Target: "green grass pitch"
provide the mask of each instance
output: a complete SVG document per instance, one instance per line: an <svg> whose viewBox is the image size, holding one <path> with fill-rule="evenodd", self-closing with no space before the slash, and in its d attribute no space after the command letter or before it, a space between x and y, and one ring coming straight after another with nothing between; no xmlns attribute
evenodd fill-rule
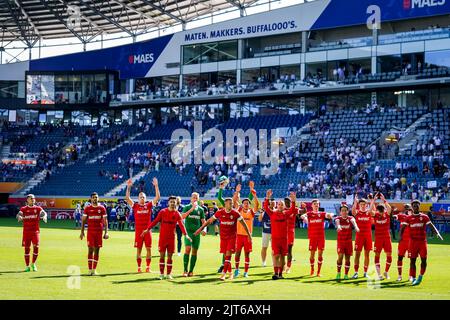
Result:
<svg viewBox="0 0 450 320"><path fill-rule="evenodd" d="M445 242L435 239L429 240L429 265L423 282L420 286L412 287L407 280L397 284L396 253L390 273L391 279L377 283L361 279L336 282L334 278L336 273L336 251L335 230L329 230L326 235L327 239L321 278L309 277L309 257L305 230L297 230L292 271L284 280L271 281L272 267L261 267L260 248L261 241L259 228L254 229L254 251L251 256L250 278L240 277L231 281L219 282L217 270L222 258L218 254L219 238L213 235L203 236L194 278L182 278L182 258L174 254L173 281L159 280L157 244L158 233L154 231L152 269L154 273L136 274L135 250L133 247L134 233L129 231L122 232L111 231L109 240L104 240L104 246L101 250L98 271L101 276L93 277L85 276L87 269L87 253L86 240L79 240L79 230L74 230L72 221L50 221L47 225L41 224L41 244L37 272L24 273L23 249L21 245L22 227L13 219L0 219L0 299L159 299L216 299L220 300L263 299L273 300L286 299L344 299L348 300L367 299L450 299L450 273L448 269L450 262L450 236L446 235ZM72 266L81 268L81 278L69 274ZM404 261L403 279L408 279L409 261ZM382 263L384 269L384 254L382 254ZM373 255L371 255L371 265L373 266ZM374 272L372 267L370 271L373 277ZM396 251L397 242L393 246Z"/></svg>

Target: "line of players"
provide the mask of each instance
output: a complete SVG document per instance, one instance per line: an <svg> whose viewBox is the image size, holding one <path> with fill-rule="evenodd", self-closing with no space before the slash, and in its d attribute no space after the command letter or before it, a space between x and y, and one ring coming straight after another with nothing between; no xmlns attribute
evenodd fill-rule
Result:
<svg viewBox="0 0 450 320"><path fill-rule="evenodd" d="M240 254L244 250L245 262L244 277L248 277L252 247L252 232L253 220L260 205L253 182L249 182L250 196L240 201L241 188L239 184L232 198L222 198L222 192L228 182L227 177L221 177L218 200L224 206L206 221L205 213L199 203L199 193L192 193L190 205L183 207L182 214L178 211L177 197L171 196L168 200L168 208L162 209L155 219L151 221L152 208L160 199L158 180L154 177L155 197L152 201L147 202L145 193L140 192L137 204L130 198L131 180L127 182L126 201L134 210L136 224L134 245L137 251L138 272L142 272L142 247L146 247L146 272L150 272L152 236L150 230L160 223L160 231L158 247L160 254L160 279L164 279L164 269L168 279L172 279L172 257L175 250L175 227L179 226L185 238L184 271L183 276L192 276L200 243L200 234L205 235L207 226L218 219L220 224L220 252L223 256L223 268L220 280L231 279L239 275ZM317 274L320 278L325 246L325 236L324 225L325 219L333 219L333 214L319 211L320 203L318 199L312 200L312 210L306 211L306 204L302 202L300 208L296 208L296 194L291 193L289 198L277 201L272 198L272 190L267 190L262 213L258 219L264 222L262 259L265 264L270 233L274 271L273 280L283 279L283 272L289 273L292 263L292 252L295 236L295 219L298 214L308 225L308 231L311 271L312 276L315 272L315 257L317 252ZM374 246L376 271L379 280L385 279L381 276L380 255L383 250L386 255L385 278L389 279L388 271L392 262L392 244L389 231L392 209L382 194L374 196L369 195L369 199L360 199L356 196L350 217L348 205L342 204L340 208L340 215L334 219L337 231L337 280L341 279L342 262L345 262L344 279L348 279L350 259L353 254L352 230L356 230L354 268L355 272L352 278L358 278L359 263L361 254L364 250L364 277L368 277L369 255L372 248L372 217L375 223L375 241ZM410 280L414 286L420 284L426 271L427 261L427 252L426 229L428 225L442 241L441 235L425 214L420 213L420 202L415 200L409 205L405 206L405 212L393 216L401 222L401 226L397 265L399 275L397 281L402 281L402 263L407 251L410 259ZM84 209L80 239L85 238L84 227L87 222L88 266L90 275L95 275L103 239L109 239L106 209L98 203L98 193L91 193L91 204ZM24 224L22 245L25 249L26 271L30 271L30 247L33 243L32 271L37 271L36 263L39 247L39 219L46 221L47 215L41 207L35 205L34 195L27 195L27 205L21 208L17 218ZM420 275L416 278L416 258L421 257ZM235 271L233 275L231 259L235 253ZM252 201L254 206L250 207Z"/></svg>

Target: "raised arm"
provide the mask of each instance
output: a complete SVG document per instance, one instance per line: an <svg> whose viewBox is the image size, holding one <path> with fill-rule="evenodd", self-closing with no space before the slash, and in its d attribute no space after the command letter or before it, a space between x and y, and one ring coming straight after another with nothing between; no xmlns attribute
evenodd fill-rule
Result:
<svg viewBox="0 0 450 320"><path fill-rule="evenodd" d="M358 226L355 218L351 217L350 216L350 221L355 229L356 232L359 232L360 230Z"/></svg>
<svg viewBox="0 0 450 320"><path fill-rule="evenodd" d="M158 179L155 177L154 176L152 183L155 189L155 198L153 200L153 205L156 206L160 199L160 193Z"/></svg>
<svg viewBox="0 0 450 320"><path fill-rule="evenodd" d="M133 183L131 178L127 180L127 185L125 199L128 204L132 207L134 205L134 201L132 200L130 195L131 193L131 188L133 184Z"/></svg>
<svg viewBox="0 0 450 320"><path fill-rule="evenodd" d="M385 198L386 197L382 194L380 194L381 198L381 199L384 203L387 211L389 215L392 215L392 208L388 202Z"/></svg>
<svg viewBox="0 0 450 320"><path fill-rule="evenodd" d="M272 195L273 194L271 189L268 189L266 193L266 197L263 204L263 208L265 212L265 213L269 215L269 218L273 213L274 212L270 209L269 204L269 199L271 199Z"/></svg>
<svg viewBox="0 0 450 320"><path fill-rule="evenodd" d="M236 187L236 189L233 195L232 202L233 200L233 207L234 209L238 209L240 205L240 198L241 184L238 184Z"/></svg>
<svg viewBox="0 0 450 320"><path fill-rule="evenodd" d="M225 202L223 198L223 189L222 184L219 188L218 194L217 197L218 202L220 203L222 207L225 205Z"/></svg>
<svg viewBox="0 0 450 320"><path fill-rule="evenodd" d="M353 203L352 208L352 214L354 217L357 213L357 206L359 206L358 200L359 201L357 194L355 194Z"/></svg>

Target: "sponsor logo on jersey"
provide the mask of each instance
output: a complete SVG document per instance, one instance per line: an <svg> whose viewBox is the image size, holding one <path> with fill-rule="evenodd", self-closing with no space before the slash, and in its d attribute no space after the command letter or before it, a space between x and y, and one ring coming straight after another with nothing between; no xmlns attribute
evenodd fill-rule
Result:
<svg viewBox="0 0 450 320"><path fill-rule="evenodd" d="M226 225L233 225L236 223L234 221L230 221L228 222L224 221L222 222L221 223L221 224Z"/></svg>
<svg viewBox="0 0 450 320"><path fill-rule="evenodd" d="M413 223L415 224L411 224L410 227L413 228L419 228L423 227L424 224L422 223Z"/></svg>

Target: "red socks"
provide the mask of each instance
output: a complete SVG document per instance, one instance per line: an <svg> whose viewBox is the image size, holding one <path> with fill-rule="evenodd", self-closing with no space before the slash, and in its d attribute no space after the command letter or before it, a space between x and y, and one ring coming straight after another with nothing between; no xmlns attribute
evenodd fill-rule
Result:
<svg viewBox="0 0 450 320"><path fill-rule="evenodd" d="M348 275L348 273L350 269L350 261L346 261L345 264L345 275Z"/></svg>
<svg viewBox="0 0 450 320"><path fill-rule="evenodd" d="M397 260L398 275L400 275L401 277L402 273L402 269L403 261L401 260Z"/></svg>
<svg viewBox="0 0 450 320"><path fill-rule="evenodd" d="M342 264L339 264L339 262L337 262L337 272L340 273L341 273Z"/></svg>
<svg viewBox="0 0 450 320"><path fill-rule="evenodd" d="M380 273L380 258L379 256L375 256L375 267L378 274ZM366 269L366 267L364 267L365 272L367 272Z"/></svg>
<svg viewBox="0 0 450 320"><path fill-rule="evenodd" d="M225 256L224 267L223 271L224 273L231 272L231 256Z"/></svg>
<svg viewBox="0 0 450 320"><path fill-rule="evenodd" d="M359 264L355 264L354 267L355 272L358 272L359 268Z"/></svg>
<svg viewBox="0 0 450 320"><path fill-rule="evenodd" d="M137 264L139 268L141 267L142 259L141 257L137 257L136 262L137 260Z"/></svg>
<svg viewBox="0 0 450 320"><path fill-rule="evenodd" d="M25 247L24 259L25 259L26 266L29 266L30 262L30 247Z"/></svg>
<svg viewBox="0 0 450 320"><path fill-rule="evenodd" d="M239 269L240 262L240 258L238 259L235 255L235 269Z"/></svg>
<svg viewBox="0 0 450 320"><path fill-rule="evenodd" d="M150 267L151 262L151 258L146 258L146 266L149 267Z"/></svg>
<svg viewBox="0 0 450 320"><path fill-rule="evenodd" d="M323 259L324 258L320 257L318 259L318 268L317 273L320 274L321 269L322 265Z"/></svg>
<svg viewBox="0 0 450 320"><path fill-rule="evenodd" d="M33 254L32 263L34 264L36 261L38 257L39 249L39 247L33 247Z"/></svg>
<svg viewBox="0 0 450 320"><path fill-rule="evenodd" d="M93 268L93 254L89 254L88 252L88 266L89 270L92 270Z"/></svg>
<svg viewBox="0 0 450 320"><path fill-rule="evenodd" d="M368 267L369 266L364 265L364 272L367 273Z"/></svg>
<svg viewBox="0 0 450 320"><path fill-rule="evenodd" d="M410 277L416 278L416 268L415 266L411 266L410 268L410 272L409 273Z"/></svg>
<svg viewBox="0 0 450 320"><path fill-rule="evenodd" d="M97 266L99 258L99 255L95 255L94 253L93 260L93 269L95 270Z"/></svg>
<svg viewBox="0 0 450 320"><path fill-rule="evenodd" d="M386 261L385 272L388 272L390 268L392 261L392 256L387 256Z"/></svg>
<svg viewBox="0 0 450 320"><path fill-rule="evenodd" d="M245 272L248 272L249 269L250 259L251 258L247 257L245 259Z"/></svg>
<svg viewBox="0 0 450 320"><path fill-rule="evenodd" d="M167 262L167 275L170 275L172 270L172 259L168 259Z"/></svg>
<svg viewBox="0 0 450 320"><path fill-rule="evenodd" d="M315 271L314 270L314 266L315 260L314 258L311 259L310 257L310 262L311 272Z"/></svg>
<svg viewBox="0 0 450 320"><path fill-rule="evenodd" d="M160 274L164 274L165 264L164 259L160 258L159 267L160 265Z"/></svg>

